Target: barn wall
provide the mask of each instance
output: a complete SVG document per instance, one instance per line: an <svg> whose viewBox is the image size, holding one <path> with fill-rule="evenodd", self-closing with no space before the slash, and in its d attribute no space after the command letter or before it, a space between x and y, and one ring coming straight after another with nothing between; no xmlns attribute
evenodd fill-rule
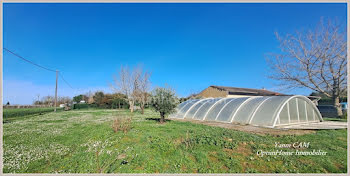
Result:
<svg viewBox="0 0 350 176"><path fill-rule="evenodd" d="M222 91L212 87L209 87L207 88L198 94L197 97L209 98L210 97L227 97L228 93L227 91Z"/></svg>
<svg viewBox="0 0 350 176"><path fill-rule="evenodd" d="M248 95L229 95L226 97L230 98L234 98L247 97L252 97Z"/></svg>

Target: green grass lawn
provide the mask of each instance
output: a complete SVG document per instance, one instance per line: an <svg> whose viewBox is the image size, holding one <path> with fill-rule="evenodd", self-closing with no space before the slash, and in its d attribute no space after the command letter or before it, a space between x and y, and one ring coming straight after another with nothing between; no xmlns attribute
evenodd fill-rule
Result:
<svg viewBox="0 0 350 176"><path fill-rule="evenodd" d="M255 173L347 173L347 130L320 130L315 133L298 136L294 135L281 136L259 135L233 130L196 124L188 122L170 121L164 124L160 124L153 118L158 118L157 114L147 109L144 116L137 112L132 114L124 110L77 110L37 115L32 115L10 120L3 124L4 130L4 173L11 173L136 173ZM301 150L320 149L329 153L324 156L268 156L260 157L255 153L259 150L271 151L276 150L275 142L285 143L304 142L310 142L310 148ZM115 133L112 129L112 120L118 116L133 116L132 129L126 134L121 132ZM287 151L295 151L295 149L283 149Z"/></svg>
<svg viewBox="0 0 350 176"><path fill-rule="evenodd" d="M347 122L347 119L341 118L334 118L324 117L323 120L328 121L334 121L343 122Z"/></svg>

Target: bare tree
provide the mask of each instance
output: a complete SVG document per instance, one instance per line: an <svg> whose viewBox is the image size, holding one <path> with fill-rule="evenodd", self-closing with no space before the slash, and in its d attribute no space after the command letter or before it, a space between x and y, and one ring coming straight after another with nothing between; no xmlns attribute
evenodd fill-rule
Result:
<svg viewBox="0 0 350 176"><path fill-rule="evenodd" d="M135 75L137 87L136 88L135 95L137 99L137 100L140 104L141 114L144 114L144 107L148 100L149 94L148 92L150 87L150 79L149 79L151 74L149 72L145 71L143 71L142 67L138 66L135 70Z"/></svg>
<svg viewBox="0 0 350 176"><path fill-rule="evenodd" d="M71 103L72 101L72 99L70 97L67 96L63 97L58 97L58 102L57 100L58 104L62 104Z"/></svg>
<svg viewBox="0 0 350 176"><path fill-rule="evenodd" d="M346 91L347 85L347 55L346 30L345 26L330 20L325 24L323 23L323 19L321 19L320 23L315 29L304 32L297 31L293 34L288 34L282 37L276 32L276 36L280 44L281 52L270 54L267 59L272 71L270 78L280 81L281 85L285 85L289 88L305 87L323 94L333 99L333 105L337 107L338 115L343 115L339 101L340 95Z"/></svg>
<svg viewBox="0 0 350 176"><path fill-rule="evenodd" d="M40 99L40 94L37 94L37 100L39 103Z"/></svg>
<svg viewBox="0 0 350 176"><path fill-rule="evenodd" d="M91 90L89 91L85 94L86 100L85 98L85 103L86 101L89 105L90 104L94 103L94 101L93 97L94 93L93 94Z"/></svg>
<svg viewBox="0 0 350 176"><path fill-rule="evenodd" d="M121 67L117 75L114 75L114 84L111 85L111 86L114 90L123 94L127 96L127 100L129 103L130 107L130 111L133 112L134 111L134 107L136 100L136 94L135 94L138 87L138 74L136 74L134 70L131 70L127 67L121 66Z"/></svg>
<svg viewBox="0 0 350 176"><path fill-rule="evenodd" d="M49 95L42 98L42 104L46 105L50 105L48 106L52 107L54 103L54 97Z"/></svg>

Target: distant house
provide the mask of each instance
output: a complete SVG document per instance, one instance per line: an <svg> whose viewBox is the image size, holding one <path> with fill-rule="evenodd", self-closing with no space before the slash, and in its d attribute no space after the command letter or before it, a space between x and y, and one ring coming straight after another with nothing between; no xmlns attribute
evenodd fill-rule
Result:
<svg viewBox="0 0 350 176"><path fill-rule="evenodd" d="M196 97L201 97L205 98L210 97L238 97L257 96L285 96L286 94L279 93L277 92L269 91L265 89L261 89L241 88L235 87L215 86L211 86L201 91L198 95L197 93Z"/></svg>

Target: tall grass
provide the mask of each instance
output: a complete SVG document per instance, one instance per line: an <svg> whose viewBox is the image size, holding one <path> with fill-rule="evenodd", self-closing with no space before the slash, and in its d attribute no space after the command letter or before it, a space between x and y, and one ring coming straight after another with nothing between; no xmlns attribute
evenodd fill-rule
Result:
<svg viewBox="0 0 350 176"><path fill-rule="evenodd" d="M112 126L113 130L115 133L119 131L124 131L122 132L126 133L132 128L131 124L132 118L130 117L118 117L114 119Z"/></svg>

